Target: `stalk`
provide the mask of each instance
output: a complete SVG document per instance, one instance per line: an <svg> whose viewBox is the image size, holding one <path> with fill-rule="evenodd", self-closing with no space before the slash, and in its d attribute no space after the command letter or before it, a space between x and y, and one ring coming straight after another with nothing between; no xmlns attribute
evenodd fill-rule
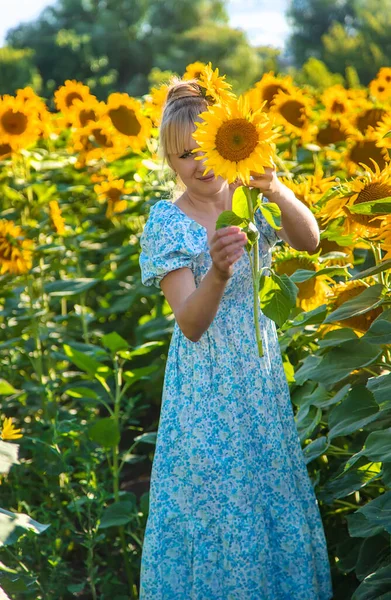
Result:
<svg viewBox="0 0 391 600"><path fill-rule="evenodd" d="M258 304L259 280L259 242L257 237L249 253L252 274L253 286L253 301L254 323L259 357L264 357L262 339L260 329ZM247 203L251 221L254 222L254 214L250 192L248 188L246 188L246 193ZM253 259L251 261L251 254Z"/></svg>

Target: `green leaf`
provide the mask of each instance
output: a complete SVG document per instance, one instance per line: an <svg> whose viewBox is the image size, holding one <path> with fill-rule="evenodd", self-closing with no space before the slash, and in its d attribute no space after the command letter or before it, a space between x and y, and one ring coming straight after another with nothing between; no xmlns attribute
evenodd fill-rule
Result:
<svg viewBox="0 0 391 600"><path fill-rule="evenodd" d="M245 186L241 186L235 189L232 199L232 211L239 217L243 219L251 220L251 215L249 210L248 201L248 196L251 202L250 190Z"/></svg>
<svg viewBox="0 0 391 600"><path fill-rule="evenodd" d="M367 519L365 515L360 512L356 511L346 517L347 520L349 533L351 537L360 537L367 538L378 534L384 531L383 527L374 523Z"/></svg>
<svg viewBox="0 0 391 600"><path fill-rule="evenodd" d="M347 341L354 339L358 339L357 335L352 329L348 328L343 328L339 329L333 330L324 335L323 339L319 340L318 344L321 349L338 346Z"/></svg>
<svg viewBox="0 0 391 600"><path fill-rule="evenodd" d="M20 464L18 459L19 445L17 444L4 441L0 440L0 474L7 475L12 465Z"/></svg>
<svg viewBox="0 0 391 600"><path fill-rule="evenodd" d="M46 530L51 525L44 525L34 520L26 514L20 513L14 513L1 508L0 509L0 547L15 543L22 535L28 531L32 531L37 534L39 534Z"/></svg>
<svg viewBox="0 0 391 600"><path fill-rule="evenodd" d="M316 371L318 367L322 360L322 358L316 355L308 355L304 360L301 366L296 372L295 377L297 385L303 385L307 380L312 378L312 376Z"/></svg>
<svg viewBox="0 0 391 600"><path fill-rule="evenodd" d="M363 581L353 594L351 600L391 600L391 566L388 565L377 570L376 572L369 575Z"/></svg>
<svg viewBox="0 0 391 600"><path fill-rule="evenodd" d="M347 277L348 275L347 267L340 267L336 266L334 267L326 267L317 271L303 269L299 269L294 272L290 277L292 281L296 283L300 283L322 275L326 275L330 277L337 276L342 276Z"/></svg>
<svg viewBox="0 0 391 600"><path fill-rule="evenodd" d="M375 462L391 462L391 446L390 442L391 438L391 428L373 432L371 432L368 436L365 442L365 445L362 451L363 455Z"/></svg>
<svg viewBox="0 0 391 600"><path fill-rule="evenodd" d="M258 202L258 207L263 216L269 225L275 229L278 230L282 229L281 222L281 210L277 204L269 202L262 202L260 199Z"/></svg>
<svg viewBox="0 0 391 600"><path fill-rule="evenodd" d="M301 444L302 443L309 438L314 430L320 422L322 415L322 410L312 405L309 410L305 409L308 410L308 414L302 419L296 419L296 424L300 439ZM300 410L297 416L299 417Z"/></svg>
<svg viewBox="0 0 391 600"><path fill-rule="evenodd" d="M259 238L260 234L258 230L254 224L250 221L246 227L243 227L243 231L246 233L248 240L245 247L248 252L250 252L252 247L257 240Z"/></svg>
<svg viewBox="0 0 391 600"><path fill-rule="evenodd" d="M380 468L372 463L368 463L366 459L361 459L362 464L356 464L355 467L347 472L327 480L327 482L319 493L319 498L328 504L332 504L336 500L348 496L354 492L360 490L371 482L381 478Z"/></svg>
<svg viewBox="0 0 391 600"><path fill-rule="evenodd" d="M364 202L347 207L351 213L367 215L382 214L387 214L391 213L391 197L384 198L368 202Z"/></svg>
<svg viewBox="0 0 391 600"><path fill-rule="evenodd" d="M15 389L10 383L3 379L0 379L0 395L11 395L19 391Z"/></svg>
<svg viewBox="0 0 391 600"><path fill-rule="evenodd" d="M119 526L124 525L132 521L136 516L135 507L133 502L129 501L119 501L106 508L103 512L99 526L99 529L102 529L115 526Z"/></svg>
<svg viewBox="0 0 391 600"><path fill-rule="evenodd" d="M88 427L88 434L91 440L92 440L105 448L113 448L117 446L120 440L120 434L117 423L114 418L108 417L97 420Z"/></svg>
<svg viewBox="0 0 391 600"><path fill-rule="evenodd" d="M367 342L374 344L378 344L382 345L391 343L391 322L387 320L382 320L380 315L371 325L370 327L363 337Z"/></svg>
<svg viewBox="0 0 391 600"><path fill-rule="evenodd" d="M339 347L333 348L325 355L316 369L310 376L314 381L318 381L327 386L331 385L343 380L346 377L354 370L369 365L377 359L381 355L382 350L366 342L362 339L344 342Z"/></svg>
<svg viewBox="0 0 391 600"><path fill-rule="evenodd" d="M280 328L287 319L292 309L296 303L296 297L298 290L297 286L290 280L288 276L284 274L280 276L273 272L268 276L262 275L260 279L260 303L262 312L269 318L276 322Z"/></svg>
<svg viewBox="0 0 391 600"><path fill-rule="evenodd" d="M391 269L391 259L389 259L384 261L379 264L369 268L356 274L356 275L351 278L351 280L363 279L367 277L372 276L381 272L385 270Z"/></svg>
<svg viewBox="0 0 391 600"><path fill-rule="evenodd" d="M157 436L157 432L147 432L143 434L134 438L134 442L140 443L141 442L153 445L156 445Z"/></svg>
<svg viewBox="0 0 391 600"><path fill-rule="evenodd" d="M89 398L94 400L98 400L99 399L99 395L93 390L89 388L83 387L72 387L65 390L65 393L70 396L73 397L80 399L81 398Z"/></svg>
<svg viewBox="0 0 391 600"><path fill-rule="evenodd" d="M303 325L318 324L322 323L327 313L327 309L325 304L324 304L308 312L304 311L295 317L295 318L292 322L292 327L299 327Z"/></svg>
<svg viewBox="0 0 391 600"><path fill-rule="evenodd" d="M154 372L159 368L158 365L149 365L149 366L138 368L131 371L124 371L123 376L124 380L132 384L133 384L141 379L147 378L150 374Z"/></svg>
<svg viewBox="0 0 391 600"><path fill-rule="evenodd" d="M129 359L130 360L136 357L142 356L148 354L157 348L165 344L163 341L151 341L137 347L130 351L128 350L119 351L118 354L121 358Z"/></svg>
<svg viewBox="0 0 391 600"><path fill-rule="evenodd" d="M377 403L378 403L381 409L386 409L391 408L391 373L376 377L370 378L367 382L367 387L373 394Z"/></svg>
<svg viewBox="0 0 391 600"><path fill-rule="evenodd" d="M232 211L223 211L219 216L216 222L216 230L224 227L231 226L236 226L240 227L244 224L248 224L249 220L241 218Z"/></svg>
<svg viewBox="0 0 391 600"><path fill-rule="evenodd" d="M129 344L116 332L112 332L107 334L102 337L102 341L103 345L111 351L111 352L116 353L120 350L124 350L129 348Z"/></svg>
<svg viewBox="0 0 391 600"><path fill-rule="evenodd" d="M303 451L305 462L308 466L309 463L325 453L329 447L329 443L326 437L322 436L313 441L304 448Z"/></svg>
<svg viewBox="0 0 391 600"><path fill-rule="evenodd" d="M371 537L365 540L361 546L355 570L357 578L361 581L366 577L374 573L386 563L389 563L390 548L388 539L383 535L379 534L379 535Z"/></svg>
<svg viewBox="0 0 391 600"><path fill-rule="evenodd" d="M357 511L363 514L367 519L369 521L378 526L382 526L389 533L391 533L391 491L387 491L366 504Z"/></svg>
<svg viewBox="0 0 391 600"><path fill-rule="evenodd" d="M348 435L362 428L374 420L375 420L379 412L379 407L374 398L373 394L363 385L353 387L346 398L330 412L328 421L329 429L328 440L344 435Z"/></svg>
<svg viewBox="0 0 391 600"><path fill-rule="evenodd" d="M97 375L106 380L112 372L112 369L93 358L78 350L64 343L63 347L66 354L73 363L81 369L86 372L93 377Z"/></svg>
<svg viewBox="0 0 391 600"><path fill-rule="evenodd" d="M93 287L101 281L99 279L79 278L80 279L60 280L56 281L45 284L44 289L46 293L52 296L70 296L82 293Z"/></svg>
<svg viewBox="0 0 391 600"><path fill-rule="evenodd" d="M384 287L380 284L376 284L367 288L357 296L345 302L338 308L329 314L324 321L324 323L331 323L352 317L361 315L377 307L381 302Z"/></svg>

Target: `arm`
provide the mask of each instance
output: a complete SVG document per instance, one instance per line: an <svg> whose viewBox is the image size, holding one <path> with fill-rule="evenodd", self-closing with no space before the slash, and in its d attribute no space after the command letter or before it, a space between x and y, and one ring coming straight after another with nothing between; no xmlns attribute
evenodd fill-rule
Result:
<svg viewBox="0 0 391 600"><path fill-rule="evenodd" d="M303 250L311 253L315 252L319 244L320 237L318 225L314 215L301 201L297 199L293 191L291 190L279 180L275 171L271 169L266 169L263 175L253 174L257 177L251 181L251 187L256 187L266 196L269 201L277 204L281 211L282 229L277 231L277 235L296 250Z"/></svg>
<svg viewBox="0 0 391 600"><path fill-rule="evenodd" d="M196 287L193 274L189 268L180 268L167 274L161 281L161 288L174 313L177 322L184 335L191 341L196 342L200 339L203 333L208 329L216 314L226 285L233 272L233 264L239 259L243 252L243 247L247 240L246 235L237 227L229 227L217 230L211 241L210 251L213 263L207 274L202 280L198 288Z"/></svg>

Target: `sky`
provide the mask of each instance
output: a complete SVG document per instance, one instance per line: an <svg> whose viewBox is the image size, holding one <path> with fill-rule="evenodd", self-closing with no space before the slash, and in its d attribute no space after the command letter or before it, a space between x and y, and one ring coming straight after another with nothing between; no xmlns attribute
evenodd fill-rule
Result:
<svg viewBox="0 0 391 600"><path fill-rule="evenodd" d="M254 45L269 45L282 48L288 32L288 26L284 14L287 6L288 0L251 0L227 0L227 7L232 27L244 29L247 33L250 43ZM35 19L46 6L54 4L56 0L0 0L0 47L4 45L6 33L8 29L16 26L22 22Z"/></svg>

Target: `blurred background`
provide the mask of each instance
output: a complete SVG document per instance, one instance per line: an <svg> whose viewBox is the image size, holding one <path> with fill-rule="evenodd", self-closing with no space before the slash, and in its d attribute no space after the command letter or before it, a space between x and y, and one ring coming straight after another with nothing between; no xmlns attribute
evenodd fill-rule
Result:
<svg viewBox="0 0 391 600"><path fill-rule="evenodd" d="M87 83L95 95L102 99L115 90L138 96L148 93L150 86L165 82L172 72L183 73L187 64L197 61L211 62L223 72L234 85L237 92L244 91L268 71L291 73L298 85L308 84L323 89L338 83L354 86L368 84L381 67L389 65L391 61L391 0L275 0L272 4L256 0L16 0L7 4L2 0L0 32L0 94L13 93L18 88L31 85L38 94L48 97L68 78Z"/></svg>

